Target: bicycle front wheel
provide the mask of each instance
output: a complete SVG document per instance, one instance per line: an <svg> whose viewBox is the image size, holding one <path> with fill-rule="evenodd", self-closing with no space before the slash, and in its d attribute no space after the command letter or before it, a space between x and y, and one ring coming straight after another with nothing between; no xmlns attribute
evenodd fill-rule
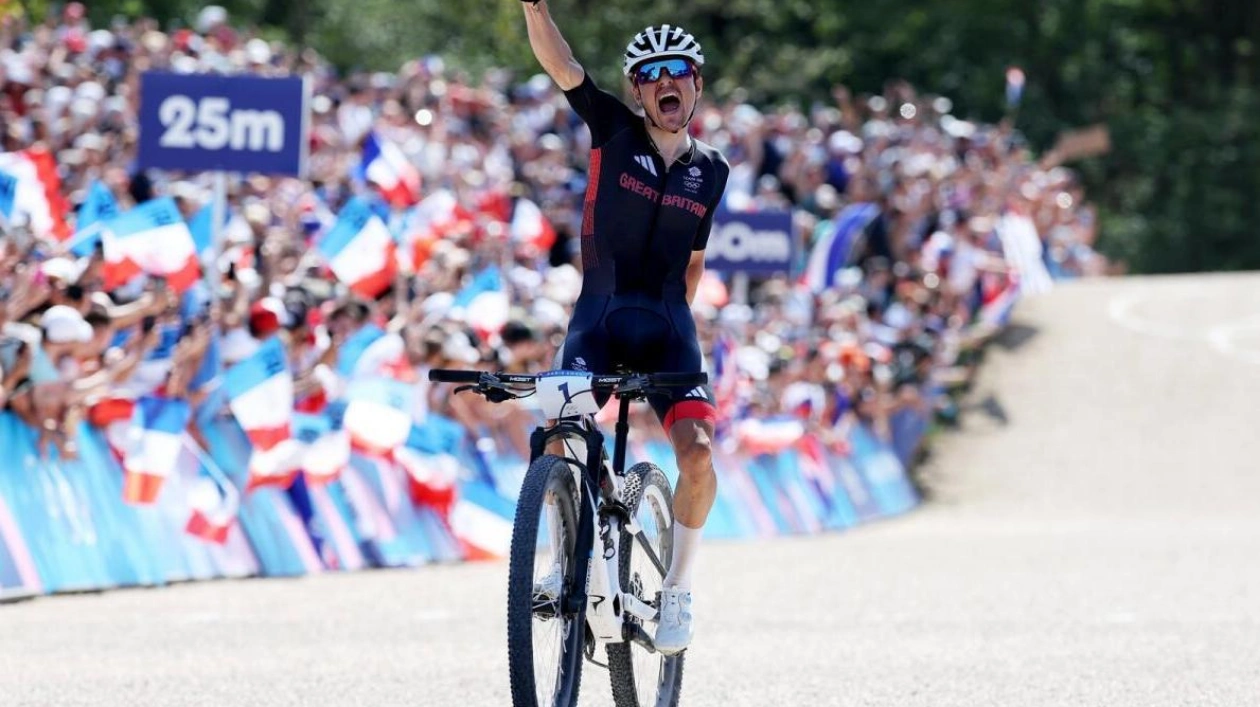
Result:
<svg viewBox="0 0 1260 707"><path fill-rule="evenodd" d="M656 465L640 462L626 472L624 499L642 530L641 534L633 535L623 528L620 541L620 577L622 589L659 610L659 594L672 559L673 539L672 493L668 480ZM607 645L613 695L617 707L677 707L680 696L685 652L667 657L649 650L640 643L628 642ZM655 635L655 622L650 622L644 629L648 635ZM625 622L641 623L636 617L626 614Z"/></svg>
<svg viewBox="0 0 1260 707"><path fill-rule="evenodd" d="M579 496L573 471L568 463L558 456L546 455L534 462L526 473L516 511L511 545L508 587L508 653L513 707L572 707L576 705L580 683L584 634L585 606L567 617L562 609L565 599L573 589L577 560L574 556L577 537Z"/></svg>

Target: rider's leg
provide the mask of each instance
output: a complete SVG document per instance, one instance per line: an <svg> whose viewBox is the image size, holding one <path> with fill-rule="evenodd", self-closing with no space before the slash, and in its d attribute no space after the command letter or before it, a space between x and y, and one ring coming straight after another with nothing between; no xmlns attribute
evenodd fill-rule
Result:
<svg viewBox="0 0 1260 707"><path fill-rule="evenodd" d="M702 529L715 500L717 480L712 461L712 443L714 436L714 424L711 419L697 418L683 418L673 423L669 431L680 473L674 493L674 544L671 568L664 582L667 587L674 586L684 589L690 589L692 571Z"/></svg>
<svg viewBox="0 0 1260 707"><path fill-rule="evenodd" d="M674 405L665 420L675 451L680 473L674 494L673 548L671 565L662 587L654 645L662 655L672 655L686 649L691 642L693 633L691 585L696 556L704 523L716 497L716 476L712 462L712 442L714 435L713 407L706 402L687 401Z"/></svg>

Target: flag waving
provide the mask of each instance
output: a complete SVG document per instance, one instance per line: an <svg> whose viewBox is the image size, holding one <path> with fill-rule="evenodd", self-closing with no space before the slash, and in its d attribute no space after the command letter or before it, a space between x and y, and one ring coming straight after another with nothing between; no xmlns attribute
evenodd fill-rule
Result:
<svg viewBox="0 0 1260 707"><path fill-rule="evenodd" d="M364 140L360 166L361 178L377 186L383 198L393 206L409 206L419 201L421 182L420 174L398 147L387 140L381 138L374 132L370 132Z"/></svg>
<svg viewBox="0 0 1260 707"><path fill-rule="evenodd" d="M103 223L119 216L119 207L113 194L100 180L94 180L91 184L87 195L79 210L74 234L68 243L69 248L73 254L79 257L89 257L101 239L101 230Z"/></svg>
<svg viewBox="0 0 1260 707"><path fill-rule="evenodd" d="M348 404L345 412L344 425L355 448L367 454L387 457L408 439L412 425L411 408L414 402L410 385L384 377L374 377L353 381L347 391Z"/></svg>
<svg viewBox="0 0 1260 707"><path fill-rule="evenodd" d="M555 242L556 236L554 229L537 204L530 200L522 197L517 200L509 230L511 238L514 242L525 242L530 243L543 252L549 251Z"/></svg>
<svg viewBox="0 0 1260 707"><path fill-rule="evenodd" d="M391 284L397 272L396 246L387 226L373 211L367 201L355 197L344 206L335 225L318 243L318 251L325 258L337 279L357 294L369 298L375 298Z"/></svg>
<svg viewBox="0 0 1260 707"><path fill-rule="evenodd" d="M41 147L35 147L15 152L0 153L0 169L16 179L11 214L22 213L29 221L30 228L36 236L57 241L65 241L71 234L65 219L67 204L61 193L61 184L55 159L48 149Z"/></svg>
<svg viewBox="0 0 1260 707"><path fill-rule="evenodd" d="M165 480L175 466L182 448L184 431L191 417L191 406L184 400L153 397L143 397L136 402L134 424L139 436L129 441L124 462L124 480L123 497L126 502L136 504L150 504L155 502Z"/></svg>
<svg viewBox="0 0 1260 707"><path fill-rule="evenodd" d="M141 273L165 277L171 289L182 293L199 278L200 270L191 233L173 199L165 197L146 202L102 224L104 246L106 287L111 288L123 285Z"/></svg>
<svg viewBox="0 0 1260 707"><path fill-rule="evenodd" d="M222 545L226 543L232 526L236 519L239 509L239 496L234 489L220 489L218 484L208 477L199 477L188 493L188 499L190 514L184 530L192 535L207 541Z"/></svg>
<svg viewBox="0 0 1260 707"><path fill-rule="evenodd" d="M250 463L250 488L262 485L278 485L287 487L296 474L300 447L292 438L292 423L294 399L293 379L286 362L285 352L278 338L273 337L265 342L253 355L230 368L225 375L225 387L229 400L229 407L254 447Z"/></svg>

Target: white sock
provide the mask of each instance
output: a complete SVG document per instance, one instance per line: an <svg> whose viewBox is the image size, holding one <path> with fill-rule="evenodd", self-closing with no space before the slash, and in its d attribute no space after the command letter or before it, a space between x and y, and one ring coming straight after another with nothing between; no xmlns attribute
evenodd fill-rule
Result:
<svg viewBox="0 0 1260 707"><path fill-rule="evenodd" d="M687 591L691 590L692 571L695 564L695 559L702 533L702 528L690 528L675 521L673 525L673 538L672 561L669 571L663 583L664 587L672 587Z"/></svg>

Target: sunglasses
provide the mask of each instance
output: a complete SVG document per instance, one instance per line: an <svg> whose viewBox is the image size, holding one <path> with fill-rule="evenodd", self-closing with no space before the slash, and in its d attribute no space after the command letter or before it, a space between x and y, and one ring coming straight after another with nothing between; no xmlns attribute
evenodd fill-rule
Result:
<svg viewBox="0 0 1260 707"><path fill-rule="evenodd" d="M694 75L696 71L692 63L684 59L675 58L654 61L646 63L638 67L634 73L634 80L636 84L652 83L660 80L662 73L667 72L672 78L676 79Z"/></svg>

